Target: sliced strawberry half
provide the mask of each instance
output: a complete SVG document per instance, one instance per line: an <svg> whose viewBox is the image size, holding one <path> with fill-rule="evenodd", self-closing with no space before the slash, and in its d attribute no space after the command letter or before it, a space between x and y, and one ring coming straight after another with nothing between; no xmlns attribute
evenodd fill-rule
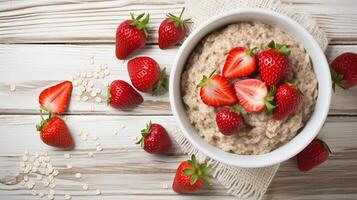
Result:
<svg viewBox="0 0 357 200"><path fill-rule="evenodd" d="M234 83L234 87L238 99L243 108L244 108L249 112L260 112L266 108L266 106L269 111L273 110L274 106L274 105L270 103L272 102L274 93L275 93L275 88L272 88L268 95L268 90L266 84L263 82L257 79L246 79L244 80L237 81Z"/></svg>
<svg viewBox="0 0 357 200"><path fill-rule="evenodd" d="M41 108L45 110L54 114L60 114L66 111L67 106L68 106L71 94L73 87L72 82L68 81L65 81L51 87L47 88L40 93L39 98L39 102L41 106Z"/></svg>
<svg viewBox="0 0 357 200"><path fill-rule="evenodd" d="M204 75L198 86L199 88L200 86L200 96L202 101L207 105L218 107L219 106L224 106L233 105L237 103L238 102L234 89L230 83L228 79L216 74L217 75L212 75L208 77Z"/></svg>
<svg viewBox="0 0 357 200"><path fill-rule="evenodd" d="M239 47L231 49L226 59L224 66L222 70L222 76L228 78L237 78L251 75L255 70L256 68L256 58L253 52L255 48L251 49L247 49L243 47Z"/></svg>

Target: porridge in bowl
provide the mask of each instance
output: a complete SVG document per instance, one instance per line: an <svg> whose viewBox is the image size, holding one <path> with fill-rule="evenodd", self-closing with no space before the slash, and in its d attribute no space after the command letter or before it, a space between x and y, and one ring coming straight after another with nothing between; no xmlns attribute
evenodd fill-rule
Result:
<svg viewBox="0 0 357 200"><path fill-rule="evenodd" d="M268 153L290 141L306 123L313 111L316 101L318 90L318 85L309 56L302 45L297 42L282 30L259 22L240 22L225 27L206 36L191 53L181 78L181 86L182 96L188 118L192 125L197 129L197 133L207 142L224 151L242 155L255 155ZM233 110L239 110L241 121L238 130L231 134L222 134L224 131L222 127L228 124L218 122L216 114L227 106ZM281 59L287 59L282 61L268 58L263 52L269 49L268 45L271 41L275 41L275 46L282 52L289 50ZM266 91L272 91L271 96L275 98L271 103L275 104L275 108L270 107L268 102L263 109L262 104L272 100ZM227 90L217 92L214 87L222 83L231 85L223 87ZM282 62L289 66L286 72L278 70ZM247 49L245 53L251 57L241 55L238 47L242 47ZM289 97L291 101L299 97L299 103L289 106ZM239 68L240 65L241 69L239 77L230 72ZM210 98L215 94L221 95L217 102ZM294 108L291 113L283 115L285 108L289 109ZM276 76L284 75L282 81L276 81ZM303 95L298 95L295 90L290 88L298 88ZM297 82L296 87L283 82ZM292 92L288 97L283 95ZM272 112L267 111L268 106ZM231 97L233 92L236 97ZM270 52L269 56L275 54ZM211 72L215 74L210 77Z"/></svg>

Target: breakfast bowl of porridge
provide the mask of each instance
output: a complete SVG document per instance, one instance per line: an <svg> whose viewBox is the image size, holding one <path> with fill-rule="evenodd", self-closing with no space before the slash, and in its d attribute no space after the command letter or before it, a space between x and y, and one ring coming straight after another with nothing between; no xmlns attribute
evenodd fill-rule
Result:
<svg viewBox="0 0 357 200"><path fill-rule="evenodd" d="M316 136L320 130L328 114L331 96L331 83L329 67L324 53L310 34L296 22L285 16L269 10L261 9L237 9L211 18L194 30L182 45L176 57L170 76L170 100L171 108L180 129L189 142L203 153L212 158L229 165L249 168L269 166L286 160L294 156L309 144Z"/></svg>

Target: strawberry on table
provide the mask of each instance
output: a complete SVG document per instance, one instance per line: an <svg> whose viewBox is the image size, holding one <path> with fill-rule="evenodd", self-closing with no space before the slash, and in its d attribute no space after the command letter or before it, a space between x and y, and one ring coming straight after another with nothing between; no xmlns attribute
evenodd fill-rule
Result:
<svg viewBox="0 0 357 200"><path fill-rule="evenodd" d="M166 153L170 150L172 145L171 140L165 128L159 124L155 123L152 124L151 122L147 123L146 128L140 131L142 136L141 139L135 144L141 144L142 148L147 152L149 153L156 154Z"/></svg>
<svg viewBox="0 0 357 200"><path fill-rule="evenodd" d="M42 120L40 124L36 126L37 130L40 131L40 137L43 142L48 145L54 147L68 149L73 147L74 143L71 135L65 122L60 118L55 116L56 117L51 117L51 113L49 113L49 117L46 119L44 119L41 111L41 116Z"/></svg>
<svg viewBox="0 0 357 200"><path fill-rule="evenodd" d="M248 112L260 112L267 108L269 112L270 111L275 108L273 104L271 103L273 99L275 91L275 90L274 86L269 93L267 87L265 83L257 79L247 79L243 80L237 81L234 84L234 88L238 99L242 107Z"/></svg>
<svg viewBox="0 0 357 200"><path fill-rule="evenodd" d="M171 13L167 14L167 18L162 21L159 28L159 35L158 40L160 50L161 49L166 49L182 41L186 35L187 29L186 25L189 23L192 23L191 19L181 19L184 11L184 7L178 17L172 14Z"/></svg>
<svg viewBox="0 0 357 200"><path fill-rule="evenodd" d="M314 139L306 148L297 155L297 161L298 167L300 171L306 172L319 165L328 159L329 155L331 152L327 144L321 140L319 139Z"/></svg>
<svg viewBox="0 0 357 200"><path fill-rule="evenodd" d="M230 83L228 79L216 74L214 75L213 76L214 71L209 77L205 76L204 75L198 86L200 89L200 96L202 101L207 105L218 107L221 106L226 106L233 105L237 103L237 98L235 94L234 89Z"/></svg>
<svg viewBox="0 0 357 200"><path fill-rule="evenodd" d="M287 45L275 43L274 41L271 41L267 47L271 48L262 52L258 55L258 62L259 70L261 78L266 84L270 88L273 86L278 87L284 80L291 71L291 63L288 57L290 53L289 46Z"/></svg>
<svg viewBox="0 0 357 200"><path fill-rule="evenodd" d="M108 89L108 92L107 103L116 108L124 110L129 110L139 105L143 102L143 97L130 85L126 82L122 80L114 80L110 85Z"/></svg>
<svg viewBox="0 0 357 200"><path fill-rule="evenodd" d="M240 130L244 127L243 119L239 113L239 111L233 107L224 107L217 112L216 117L216 122L219 129L221 133L225 135L229 135L238 134Z"/></svg>
<svg viewBox="0 0 357 200"><path fill-rule="evenodd" d="M60 114L66 111L67 107L69 103L71 94L73 87L72 82L68 81L65 81L51 87L47 88L40 93L39 98L39 103L41 106L41 108L45 110L54 114Z"/></svg>
<svg viewBox="0 0 357 200"><path fill-rule="evenodd" d="M333 88L335 91L335 86L336 84L342 88L344 89L348 89L356 85L357 85L357 54L351 52L347 52L340 55L333 60L331 64L331 71L333 83Z"/></svg>
<svg viewBox="0 0 357 200"><path fill-rule="evenodd" d="M275 98L274 98L276 105L276 107L274 111L274 118L277 120L281 120L286 119L289 115L297 112L301 109L303 101L301 93L297 87L291 84L287 83L283 83L277 90L275 94Z"/></svg>
<svg viewBox="0 0 357 200"><path fill-rule="evenodd" d="M192 155L190 160L185 161L180 164L176 172L172 187L175 192L180 193L188 193L196 191L203 187L204 183L210 185L210 175L213 171L213 169L207 166L206 163L202 164L197 163L196 156Z"/></svg>
<svg viewBox="0 0 357 200"><path fill-rule="evenodd" d="M144 56L142 57L137 57L128 61L127 66L129 75L132 83L134 87L138 90L142 92L150 93L151 92L155 94L159 93L161 89L167 90L167 83L168 85L167 79L166 68L160 70L159 64L153 59L149 57Z"/></svg>
<svg viewBox="0 0 357 200"><path fill-rule="evenodd" d="M222 70L222 76L228 78L237 78L251 75L254 72L256 68L256 59L254 53L253 54L254 49L247 49L243 47L238 47L230 50L226 59L224 66Z"/></svg>
<svg viewBox="0 0 357 200"><path fill-rule="evenodd" d="M119 25L116 32L116 57L119 59L124 59L129 55L138 49L142 48L146 43L146 39L148 35L148 30L146 26L148 24L149 20L149 14L145 15L145 13L142 13L136 17L135 18L133 14L131 14L131 20L126 20Z"/></svg>

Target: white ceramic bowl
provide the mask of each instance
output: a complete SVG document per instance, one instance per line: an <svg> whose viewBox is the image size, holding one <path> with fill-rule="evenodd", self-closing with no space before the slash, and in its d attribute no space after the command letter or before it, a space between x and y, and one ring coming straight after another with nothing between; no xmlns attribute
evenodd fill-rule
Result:
<svg viewBox="0 0 357 200"><path fill-rule="evenodd" d="M194 30L185 41L178 51L170 76L170 102L172 111L181 130L185 136L195 147L208 156L223 163L240 167L251 168L268 166L282 162L294 156L308 145L316 136L323 125L329 110L331 95L331 84L330 73L327 60L322 50L310 34L302 27L298 23L286 16L269 10L250 8L248 9L237 9L211 18ZM315 108L313 114L304 127L290 142L269 153L261 155L239 155L222 151L206 142L197 134L195 128L191 125L185 112L185 108L182 99L180 88L181 75L186 65L186 61L194 48L206 35L231 23L241 22L239 21L259 21L279 28L286 31L292 37L304 46L310 56L318 82L318 96Z"/></svg>

